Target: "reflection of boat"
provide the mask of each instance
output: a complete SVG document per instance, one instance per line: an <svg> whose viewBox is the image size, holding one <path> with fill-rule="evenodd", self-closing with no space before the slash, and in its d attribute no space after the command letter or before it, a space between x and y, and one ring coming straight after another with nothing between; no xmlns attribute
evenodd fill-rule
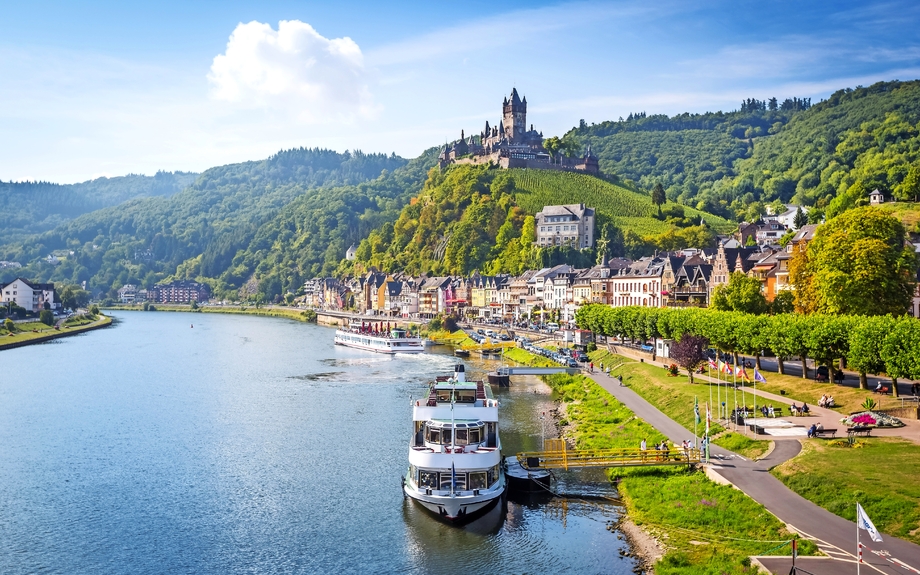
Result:
<svg viewBox="0 0 920 575"><path fill-rule="evenodd" d="M469 357L471 353L467 350L461 349L457 349L454 351L454 355L458 357Z"/></svg>
<svg viewBox="0 0 920 575"><path fill-rule="evenodd" d="M398 353L418 353L424 351L424 343L421 338L410 336L406 330L398 327L390 327L390 322L372 322L370 323L353 321L348 328L340 328L335 332L335 344L381 353L391 354Z"/></svg>
<svg viewBox="0 0 920 575"><path fill-rule="evenodd" d="M440 377L431 385L428 398L414 403L413 410L414 432L409 449L409 469L404 480L404 492L434 514L451 521L467 520L489 508L504 494L505 478L501 463L501 446L498 434L498 401L493 397L491 387L483 382L467 382L463 365L457 365L453 377Z"/></svg>

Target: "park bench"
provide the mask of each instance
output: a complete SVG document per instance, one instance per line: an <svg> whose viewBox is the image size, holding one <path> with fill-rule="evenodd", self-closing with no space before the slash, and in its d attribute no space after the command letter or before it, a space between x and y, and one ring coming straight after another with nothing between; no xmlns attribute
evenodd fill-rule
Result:
<svg viewBox="0 0 920 575"><path fill-rule="evenodd" d="M750 426L749 424L749 429L757 435L765 435L766 433L763 427L758 425L752 424Z"/></svg>
<svg viewBox="0 0 920 575"><path fill-rule="evenodd" d="M815 432L815 436L818 437L829 435L832 437L836 436L837 428L832 428L830 429L817 429Z"/></svg>
<svg viewBox="0 0 920 575"><path fill-rule="evenodd" d="M853 436L857 436L861 435L865 437L869 437L871 433L871 427L865 426L855 426L848 429L848 435Z"/></svg>

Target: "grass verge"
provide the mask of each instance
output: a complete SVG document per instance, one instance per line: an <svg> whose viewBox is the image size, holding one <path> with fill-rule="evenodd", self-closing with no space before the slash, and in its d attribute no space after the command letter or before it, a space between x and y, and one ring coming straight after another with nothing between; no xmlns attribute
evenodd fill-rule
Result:
<svg viewBox="0 0 920 575"><path fill-rule="evenodd" d="M829 441L817 439L804 441L802 454L773 469L771 473L798 494L841 517L855 522L855 503L859 502L877 527L882 531L920 544L920 484L916 481L920 474L920 446L907 440L892 438L871 438L857 442L856 447L849 447L846 440Z"/></svg>
<svg viewBox="0 0 920 575"><path fill-rule="evenodd" d="M25 342L36 340L44 340L50 337L62 337L88 329L110 324L112 320L111 318L100 314L99 316L75 316L65 322L63 328L59 330L39 322L32 322L17 324L15 329L12 333L0 327L0 348L18 346Z"/></svg>
<svg viewBox="0 0 920 575"><path fill-rule="evenodd" d="M844 414L861 411L861 405L867 398L871 398L881 404L889 403L888 407L895 407L900 406L900 401L889 397L875 394L871 391L829 383L822 383L816 382L812 379L804 379L800 377L766 372L767 384L759 383L757 389L778 395L783 395L799 403L806 402L811 405L817 405L818 401L823 394L832 395L837 405L834 409Z"/></svg>
<svg viewBox="0 0 920 575"><path fill-rule="evenodd" d="M624 377L624 383L672 419L689 430L693 431L695 418L693 406L695 401L699 402L701 419L705 422L705 404L709 399L711 386L713 399L718 396L715 385L699 381L693 384L689 383L686 375L671 377L658 364L642 363L602 350L590 353L591 360L598 366L602 363L611 367L611 373ZM756 459L766 453L770 445L770 441L750 438L738 433L725 434L722 426L715 422L711 427L711 435L714 436L713 443L751 459ZM698 427L699 433L703 434L703 428ZM723 385L722 392L726 389Z"/></svg>

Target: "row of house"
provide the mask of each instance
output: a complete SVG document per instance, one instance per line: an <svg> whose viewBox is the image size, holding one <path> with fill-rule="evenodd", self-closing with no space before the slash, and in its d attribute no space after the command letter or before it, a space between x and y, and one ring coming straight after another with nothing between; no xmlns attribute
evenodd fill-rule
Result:
<svg viewBox="0 0 920 575"><path fill-rule="evenodd" d="M343 280L332 278L316 278L305 283L306 303L314 307L334 310L354 309L362 313L392 316L427 318L440 314L493 318L518 319L553 310L564 321L570 321L579 307L588 303L600 303L612 306L707 306L715 287L727 283L731 274L737 271L760 280L765 297L771 301L779 291L789 289L788 266L792 250L811 239L817 226L809 225L800 229L784 249L778 246L740 246L735 242L722 242L718 248L707 250L690 249L632 260L615 258L595 267L579 269L566 265L527 271L519 276L502 275L488 276L475 273L469 277L412 277L401 274L389 274L373 270L365 276Z"/></svg>
<svg viewBox="0 0 920 575"><path fill-rule="evenodd" d="M117 293L119 301L124 304L133 304L147 302L188 304L192 302L204 303L208 301L210 297L209 285L189 280L178 280L169 283L159 284L148 290L144 289L138 289L136 285L128 284L119 289Z"/></svg>

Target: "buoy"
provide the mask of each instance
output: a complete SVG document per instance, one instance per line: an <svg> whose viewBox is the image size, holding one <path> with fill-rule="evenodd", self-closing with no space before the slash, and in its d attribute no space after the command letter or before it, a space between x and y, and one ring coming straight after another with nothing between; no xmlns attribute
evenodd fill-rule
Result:
<svg viewBox="0 0 920 575"><path fill-rule="evenodd" d="M193 328L194 327L192 323L191 328Z"/></svg>

